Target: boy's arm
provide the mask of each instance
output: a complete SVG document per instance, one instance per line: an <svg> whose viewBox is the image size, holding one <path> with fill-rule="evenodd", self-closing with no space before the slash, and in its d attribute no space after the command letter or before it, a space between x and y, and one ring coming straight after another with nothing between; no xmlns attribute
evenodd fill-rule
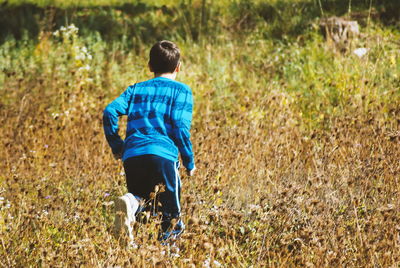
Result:
<svg viewBox="0 0 400 268"><path fill-rule="evenodd" d="M193 97L189 87L187 90L181 90L176 99L173 105L172 110L172 125L173 129L174 141L178 148L182 158L183 164L188 171L195 169L194 158L192 149L192 145L190 139L190 130L192 118L193 101Z"/></svg>
<svg viewBox="0 0 400 268"><path fill-rule="evenodd" d="M103 126L105 135L115 157L120 159L122 155L123 143L124 143L118 133L119 128L118 126L119 116L127 115L128 111L128 106L130 95L130 87L106 107L103 113Z"/></svg>

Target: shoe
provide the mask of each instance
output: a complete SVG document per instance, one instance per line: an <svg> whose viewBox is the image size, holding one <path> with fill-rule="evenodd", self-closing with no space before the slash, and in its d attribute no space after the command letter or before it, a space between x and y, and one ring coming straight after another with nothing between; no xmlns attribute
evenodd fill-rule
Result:
<svg viewBox="0 0 400 268"><path fill-rule="evenodd" d="M184 231L185 230L185 226L182 220L179 220L177 224L174 226L172 230L171 229L167 229L167 230L160 233L158 238L162 245L168 245L171 241L175 241L179 239L181 235Z"/></svg>
<svg viewBox="0 0 400 268"><path fill-rule="evenodd" d="M133 240L132 228L131 224L136 221L135 220L135 213L132 208L129 196L125 195L124 196L118 197L115 201L115 213L114 230L114 234L116 238L120 238L124 233L128 238L130 242Z"/></svg>
<svg viewBox="0 0 400 268"><path fill-rule="evenodd" d="M181 235L184 231L185 230L174 230L170 231L166 231L160 234L159 239L162 245L169 245L170 241L175 241L179 239Z"/></svg>

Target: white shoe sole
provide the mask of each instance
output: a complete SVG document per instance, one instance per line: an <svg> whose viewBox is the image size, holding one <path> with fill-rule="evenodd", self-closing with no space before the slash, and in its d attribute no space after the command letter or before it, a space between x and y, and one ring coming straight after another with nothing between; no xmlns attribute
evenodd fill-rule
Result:
<svg viewBox="0 0 400 268"><path fill-rule="evenodd" d="M130 205L129 198L126 196L121 196L116 199L115 204L115 212L114 231L114 235L118 238L125 233L131 241L133 239L132 228L131 223L135 221L135 216L134 216Z"/></svg>

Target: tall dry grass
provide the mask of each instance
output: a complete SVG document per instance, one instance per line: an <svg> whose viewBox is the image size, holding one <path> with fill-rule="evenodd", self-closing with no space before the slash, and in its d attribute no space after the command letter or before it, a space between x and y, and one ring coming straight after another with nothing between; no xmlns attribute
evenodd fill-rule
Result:
<svg viewBox="0 0 400 268"><path fill-rule="evenodd" d="M398 32L371 28L356 45L369 47L369 53L361 59L349 52L344 55L334 52L315 31L309 34L306 41L283 43L262 40L255 34L238 41L223 39L205 46L181 42L184 70L178 78L192 87L195 97L195 109L192 136L198 172L193 178L183 177L182 210L187 229L178 243L181 257L174 257L156 241L157 220L147 225L137 225L136 239L141 248L135 250L123 248L111 235L113 216L113 199L126 191L122 165L113 159L102 132L102 112L106 104L121 93L128 85L152 77L146 69L147 46L138 51L125 51L119 43L107 44L97 37L88 38L80 37L72 26L55 35L43 33L38 44L7 42L1 46L1 89L0 218L0 265L5 266L152 266L255 266L354 266L395 267L400 264L399 141L399 64L398 46L391 41L399 36Z"/></svg>

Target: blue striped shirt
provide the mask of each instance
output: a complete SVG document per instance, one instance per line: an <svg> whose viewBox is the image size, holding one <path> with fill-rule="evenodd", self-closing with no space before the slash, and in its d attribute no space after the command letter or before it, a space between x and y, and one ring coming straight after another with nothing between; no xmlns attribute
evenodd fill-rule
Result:
<svg viewBox="0 0 400 268"><path fill-rule="evenodd" d="M178 152L180 152L184 166L189 170L194 169L194 160L190 138L190 129L192 117L193 101L193 97L190 87L184 84L168 78L158 77L129 86L122 94L105 108L103 115L103 125L106 138L114 154L122 154L123 161L130 157L148 154L152 154L160 156L173 161L178 161ZM128 115L128 120L125 140L123 141L118 133L118 118L123 115Z"/></svg>

